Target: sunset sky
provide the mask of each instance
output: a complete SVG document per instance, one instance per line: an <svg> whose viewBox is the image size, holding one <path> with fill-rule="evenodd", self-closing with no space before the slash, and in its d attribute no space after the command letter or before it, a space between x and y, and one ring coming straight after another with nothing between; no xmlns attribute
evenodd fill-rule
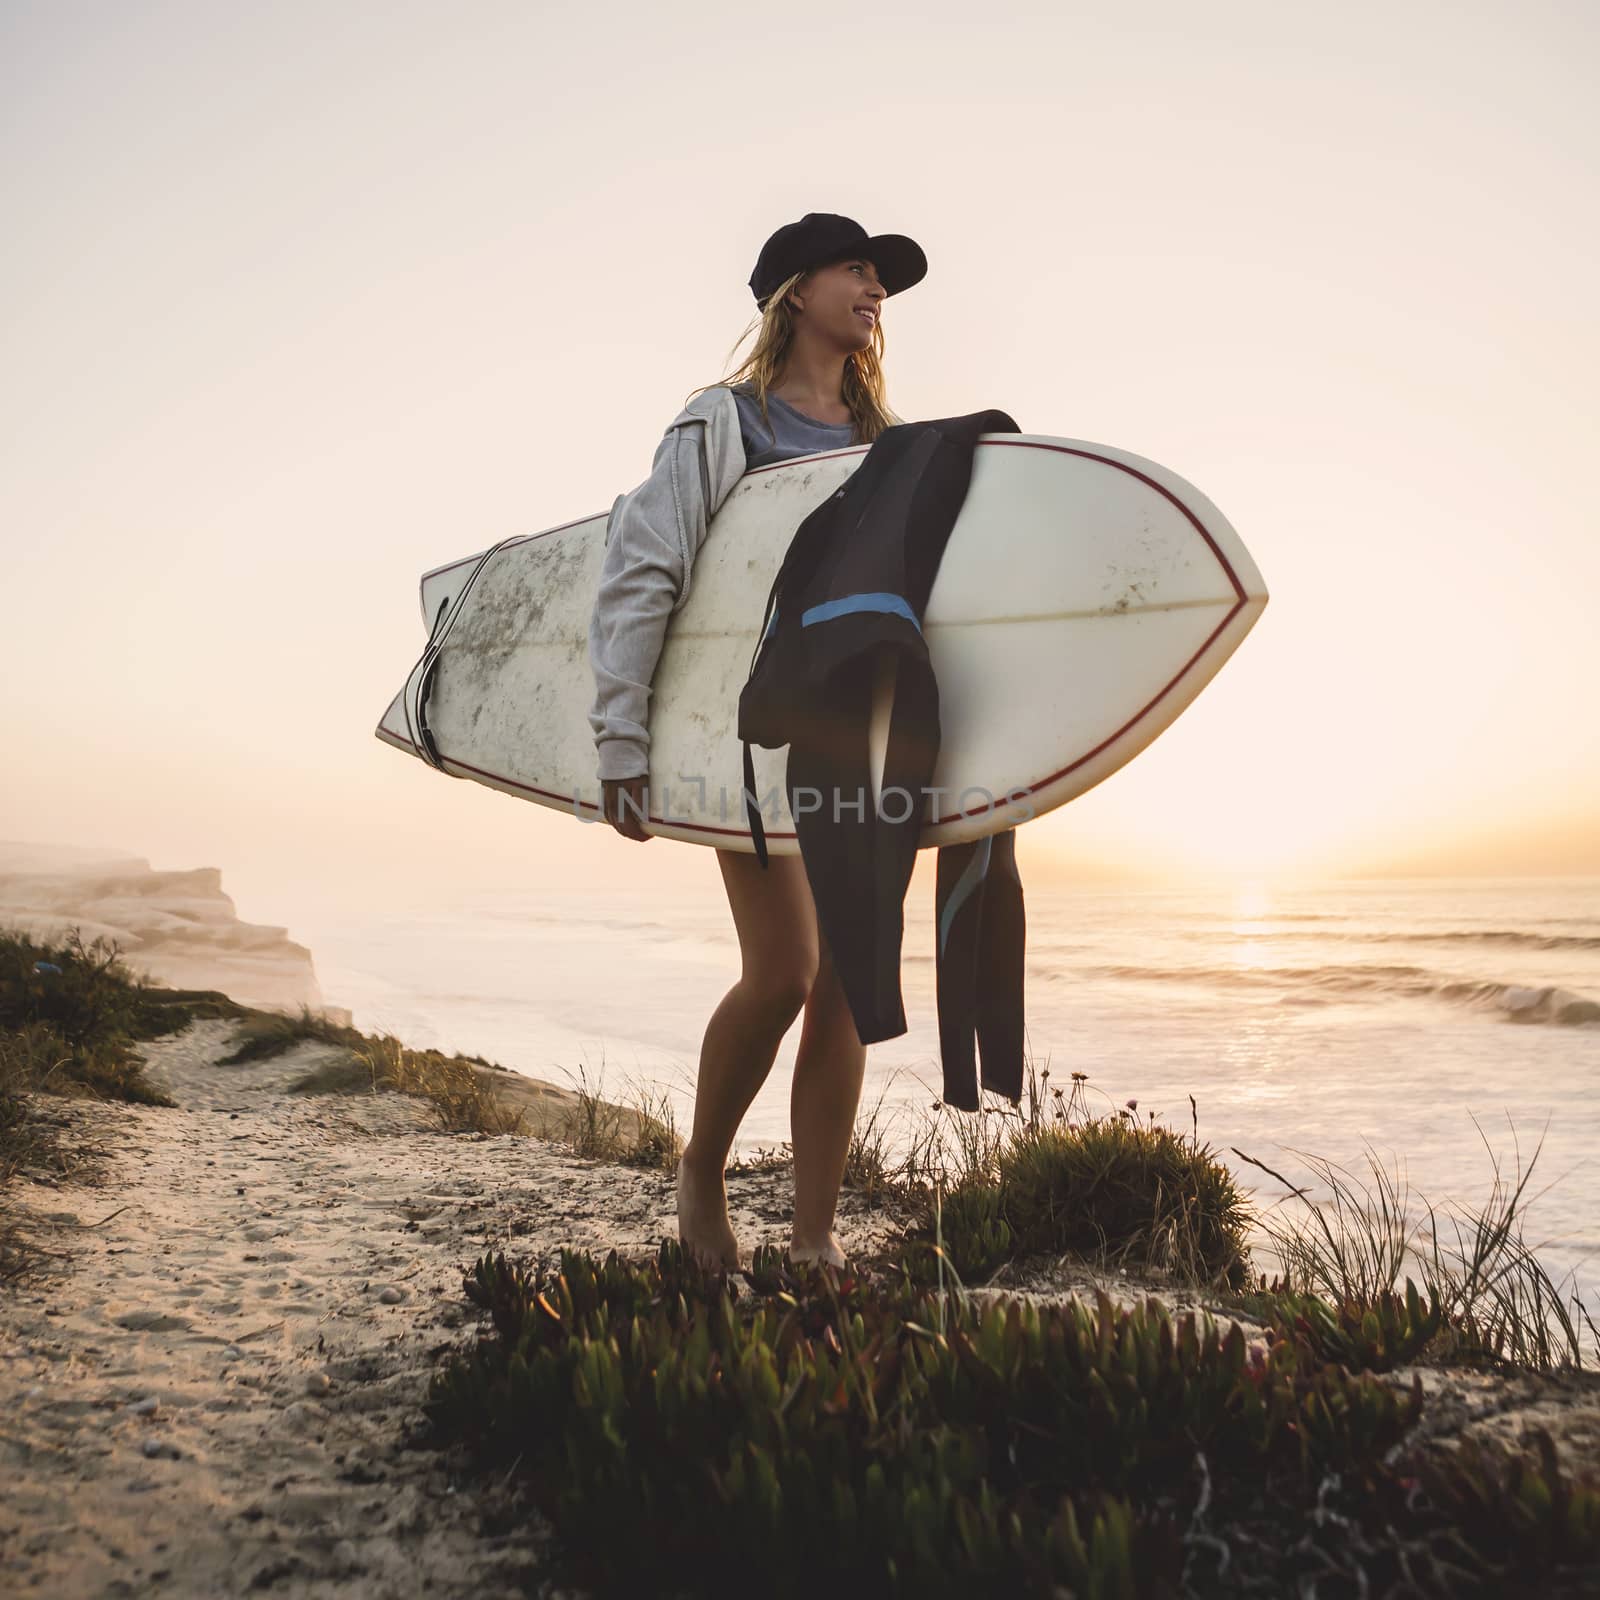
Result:
<svg viewBox="0 0 1600 1600"><path fill-rule="evenodd" d="M126 849L163 868L217 865L246 918L292 924L301 902L429 889L717 882L709 854L660 839L646 846L429 770L371 734L422 646L418 575L504 538L598 512L638 480L688 390L718 377L754 309L745 281L765 236L810 209L919 239L931 271L885 313L890 404L908 419L1003 407L1025 430L1114 444L1170 466L1217 502L1255 556L1273 596L1262 620L1194 706L1127 768L1019 836L1029 880L1348 872L1600 872L1600 491L1596 491L1597 9L1581 3L1117 6L921 3L914 7L84 4L0 4L5 249L0 254L0 508L7 600L0 837Z"/></svg>

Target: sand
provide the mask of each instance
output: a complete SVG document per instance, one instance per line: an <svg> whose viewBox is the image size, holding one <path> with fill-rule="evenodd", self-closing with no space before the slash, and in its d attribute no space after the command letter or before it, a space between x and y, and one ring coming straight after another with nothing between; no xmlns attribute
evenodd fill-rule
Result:
<svg viewBox="0 0 1600 1600"><path fill-rule="evenodd" d="M458 1478L447 1455L410 1447L431 1372L475 1334L461 1275L487 1249L553 1264L561 1244L647 1255L676 1233L674 1176L586 1160L543 1138L439 1134L424 1103L393 1094L295 1096L286 1084L338 1054L312 1041L273 1061L221 1068L235 1023L203 1019L179 1036L143 1045L151 1075L178 1103L175 1109L64 1101L50 1110L106 1152L99 1186L19 1183L12 1197L27 1234L52 1255L0 1296L0 1466L8 1489L0 1505L0 1590L67 1600L105 1596L500 1596L560 1593L539 1577L548 1530L502 1486ZM1571 1391L1542 1380L1455 1379L1427 1370L1428 1430L1447 1437L1487 1426L1514 1438L1528 1419L1557 1424L1565 1447L1600 1460L1600 1401L1592 1385ZM754 1243L787 1244L793 1185L787 1171L729 1176L730 1217L747 1261ZM854 1258L885 1250L898 1223L845 1191L835 1231ZM1044 1296L1093 1289L1095 1277L1075 1270L1010 1284ZM1127 1305L1149 1287L1116 1279L1105 1286Z"/></svg>

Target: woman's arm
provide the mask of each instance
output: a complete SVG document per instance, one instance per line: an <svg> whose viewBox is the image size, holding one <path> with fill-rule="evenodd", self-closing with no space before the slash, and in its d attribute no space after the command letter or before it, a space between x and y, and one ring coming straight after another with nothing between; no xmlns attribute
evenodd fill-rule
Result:
<svg viewBox="0 0 1600 1600"><path fill-rule="evenodd" d="M588 636L596 693L588 717L596 742L600 780L643 776L649 769L648 703L669 617L688 597L693 563L716 509L743 471L743 452L731 403L686 409L665 431L646 481L614 503L607 527L607 544Z"/></svg>

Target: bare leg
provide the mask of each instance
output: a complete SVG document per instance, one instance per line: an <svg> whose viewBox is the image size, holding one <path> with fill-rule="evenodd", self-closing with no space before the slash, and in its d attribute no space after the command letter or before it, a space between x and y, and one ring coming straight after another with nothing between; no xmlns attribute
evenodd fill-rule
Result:
<svg viewBox="0 0 1600 1600"><path fill-rule="evenodd" d="M800 856L772 856L765 871L752 853L716 851L740 941L742 972L710 1018L702 1044L691 1137L678 1166L678 1211L680 1240L695 1255L714 1264L738 1267L740 1250L727 1219L724 1168L738 1127L773 1065L779 1045L809 995L817 972L818 946L814 909Z"/></svg>
<svg viewBox="0 0 1600 1600"><path fill-rule="evenodd" d="M805 1018L791 1089L791 1114L794 1161L795 1207L790 1249L794 1261L822 1259L842 1269L846 1259L832 1228L862 1086L866 1056L825 941L820 939L819 973L805 1008Z"/></svg>

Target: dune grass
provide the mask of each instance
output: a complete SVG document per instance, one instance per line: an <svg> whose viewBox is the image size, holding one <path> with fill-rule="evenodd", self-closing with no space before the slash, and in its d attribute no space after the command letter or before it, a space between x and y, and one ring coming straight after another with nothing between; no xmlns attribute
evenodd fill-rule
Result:
<svg viewBox="0 0 1600 1600"><path fill-rule="evenodd" d="M526 1132L522 1109L507 1104L491 1075L509 1071L481 1056L444 1053L434 1049L413 1049L390 1033L371 1034L334 1021L302 1004L298 1015L257 1012L238 1030L229 1053L219 1058L218 1066L246 1066L279 1056L307 1041L318 1041L345 1053L313 1068L289 1086L293 1093L397 1092L427 1101L441 1130L499 1135Z"/></svg>
<svg viewBox="0 0 1600 1600"><path fill-rule="evenodd" d="M628 1084L623 1100L613 1102L602 1097L605 1065L603 1057L594 1088L590 1088L586 1067L580 1063L574 1090L577 1101L561 1123L560 1136L581 1157L644 1169L674 1170L685 1143L678 1131L671 1095L633 1080Z"/></svg>
<svg viewBox="0 0 1600 1600"><path fill-rule="evenodd" d="M39 1091L77 1098L124 1100L149 1104L171 1103L147 1080L134 1043L182 1029L193 1015L192 1007L155 997L127 973L116 945L98 938L86 945L76 927L61 942L37 941L18 931L0 931L0 1099L6 1103L0 1122L8 1132L0 1142L0 1178L8 1175L27 1158L30 1122L26 1101Z"/></svg>
<svg viewBox="0 0 1600 1600"><path fill-rule="evenodd" d="M227 1056L219 1058L218 1066L246 1065L279 1055L310 1039L344 1050L345 1056L312 1068L290 1088L299 1093L399 1092L428 1100L444 1130L495 1135L532 1133L526 1109L510 1102L529 1080L487 1057L409 1047L391 1033L370 1034L332 1021L302 1005L298 1016L255 1012L243 1023ZM542 1121L541 1136L566 1142L578 1155L634 1166L674 1165L680 1148L669 1096L635 1088L633 1103L615 1104L589 1085L581 1064L571 1105L559 1105Z"/></svg>
<svg viewBox="0 0 1600 1600"><path fill-rule="evenodd" d="M1484 1208L1444 1218L1424 1198L1418 1207L1369 1151L1371 1187L1315 1154L1303 1158L1329 1189L1322 1201L1235 1146L1232 1153L1278 1180L1298 1207L1275 1216L1244 1203L1228 1174L1194 1132L1185 1142L1150 1121L1139 1125L1133 1101L1105 1116L1088 1113L1086 1075L1074 1072L1071 1095L1043 1091L1033 1094L1031 1061L1025 1116L1004 1108L995 1114L1007 1131L1000 1139L963 1128L960 1169L951 1193L975 1185L1006 1196L1000 1210L1020 1225L1016 1242L1026 1250L1058 1248L1038 1223L1044 1197L1069 1219L1068 1252L1103 1273L1120 1272L1211 1295L1221 1307L1260 1316L1264 1297L1311 1297L1347 1323L1387 1314L1415 1271L1424 1299L1440 1306L1438 1335L1425 1344L1429 1358L1461 1362L1506 1362L1538 1372L1583 1368L1581 1328L1595 1340L1596 1326L1576 1293L1564 1296L1525 1241L1526 1190L1539 1156L1537 1149L1515 1188L1507 1193L1496 1157L1492 1193ZM1260 1234L1278 1269L1272 1280L1252 1269L1249 1234ZM975 1251L962 1237L959 1210L955 1250L997 1265L1004 1253ZM1110 1209L1090 1197L1106 1181L1123 1188ZM1081 1208L1100 1237L1089 1239L1072 1214Z"/></svg>

